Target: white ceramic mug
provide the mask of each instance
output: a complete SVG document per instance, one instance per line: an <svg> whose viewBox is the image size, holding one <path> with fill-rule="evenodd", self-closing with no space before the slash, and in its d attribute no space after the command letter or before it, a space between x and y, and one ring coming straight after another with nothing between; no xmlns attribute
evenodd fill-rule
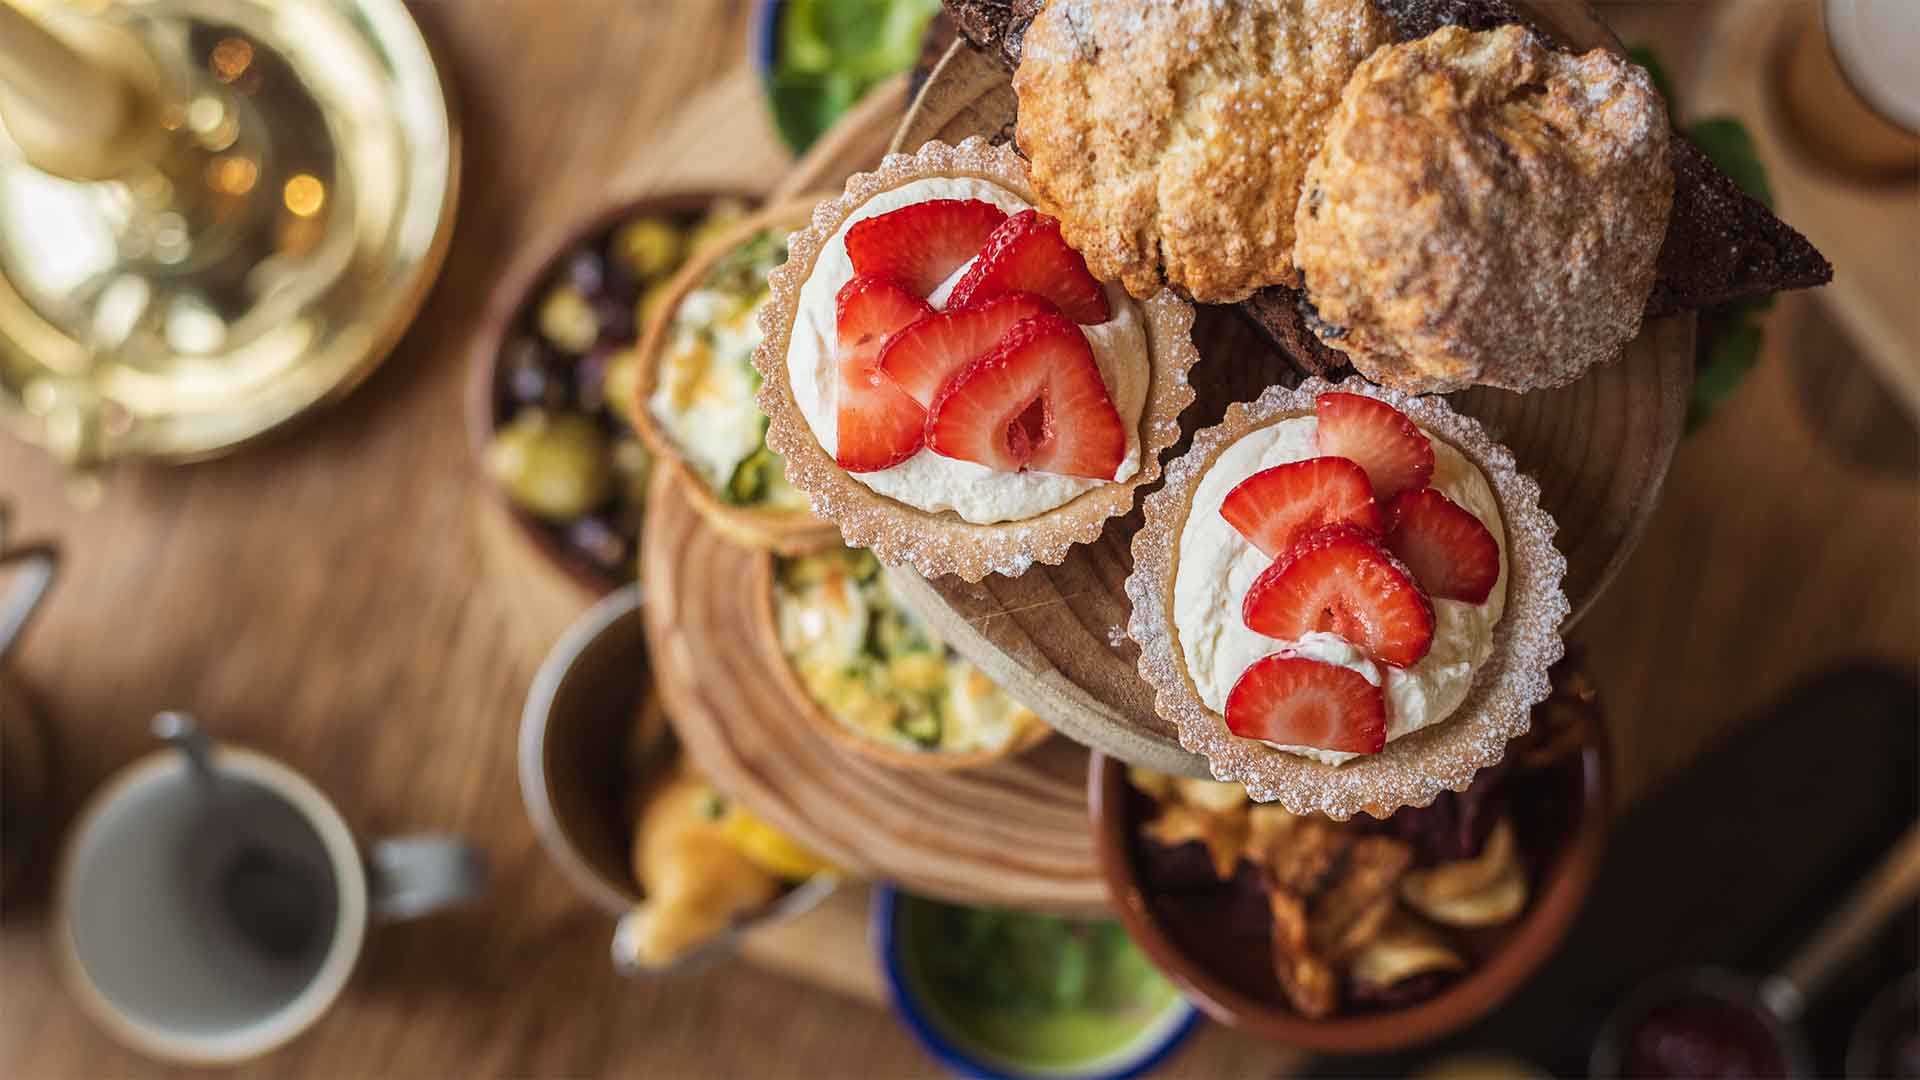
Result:
<svg viewBox="0 0 1920 1080"><path fill-rule="evenodd" d="M116 1038L153 1057L195 1064L235 1063L272 1051L304 1031L336 1001L360 956L370 920L409 918L477 897L484 888L484 860L477 848L457 838L424 835L379 841L363 852L334 805L306 779L270 757L224 745L214 750L215 778L202 776L177 749L160 750L124 770L91 799L69 838L59 871L54 948L72 990L88 1012Z"/></svg>

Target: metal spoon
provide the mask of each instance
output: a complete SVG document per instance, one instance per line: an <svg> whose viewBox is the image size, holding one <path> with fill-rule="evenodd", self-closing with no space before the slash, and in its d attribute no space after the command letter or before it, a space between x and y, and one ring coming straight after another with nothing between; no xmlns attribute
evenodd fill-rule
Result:
<svg viewBox="0 0 1920 1080"><path fill-rule="evenodd" d="M1831 977L1897 915L1909 908L1920 891L1920 823L1914 824L1840 907L1775 972L1759 979L1714 967L1683 969L1660 975L1637 991L1608 1020L1591 1054L1590 1075L1604 1078L1622 1076L1624 1042L1636 1025L1660 1004L1679 999L1704 997L1739 1007L1770 1035L1784 1056L1787 1076L1810 1076L1812 1068L1799 1022L1807 1007Z"/></svg>
<svg viewBox="0 0 1920 1080"><path fill-rule="evenodd" d="M178 749L188 762L195 788L208 803L208 827L199 844L204 857L216 864L209 877L214 901L243 941L267 957L291 964L308 954L318 935L327 884L308 862L287 853L277 842L284 839L261 831L266 827L238 789L229 786L216 762L213 742L190 714L170 710L154 716L150 730L159 739Z"/></svg>
<svg viewBox="0 0 1920 1080"><path fill-rule="evenodd" d="M188 762L197 783L209 794L218 788L219 774L214 762L214 748L211 740L190 714L177 711L164 711L155 715L151 721L150 730L155 737L179 749Z"/></svg>

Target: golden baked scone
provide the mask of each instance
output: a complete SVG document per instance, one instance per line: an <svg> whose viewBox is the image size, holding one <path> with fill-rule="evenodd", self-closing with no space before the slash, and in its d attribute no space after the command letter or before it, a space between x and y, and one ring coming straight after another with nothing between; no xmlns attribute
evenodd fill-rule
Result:
<svg viewBox="0 0 1920 1080"><path fill-rule="evenodd" d="M1578 56L1553 51L1519 26L1478 33L1449 27L1418 41L1383 49L1362 63L1347 86L1310 169L1296 216L1295 254L1310 298L1327 327L1320 335L1376 382L1411 392L1445 392L1481 383L1520 391L1562 385L1617 354L1638 331L1672 204L1668 114L1646 71L1602 49Z"/></svg>
<svg viewBox="0 0 1920 1080"><path fill-rule="evenodd" d="M1391 39L1389 26L1369 0L1218 0L1206 3L1143 3L1139 0L1050 0L1027 30L1014 86L1020 101L1016 134L1043 209L1061 219L1063 234L1101 280L1119 279L1136 298L1150 297L1168 284L1203 302L1235 302L1263 285L1299 283L1292 259L1295 206L1307 166L1344 84L1361 60Z"/></svg>

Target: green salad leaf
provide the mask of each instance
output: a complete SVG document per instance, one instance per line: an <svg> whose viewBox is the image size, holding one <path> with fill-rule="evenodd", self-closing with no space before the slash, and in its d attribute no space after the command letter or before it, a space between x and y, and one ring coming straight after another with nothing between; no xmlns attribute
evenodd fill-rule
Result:
<svg viewBox="0 0 1920 1080"><path fill-rule="evenodd" d="M1759 362L1765 335L1759 317L1774 304L1772 295L1727 304L1701 313L1695 377L1688 403L1686 430L1690 433L1701 427L1717 408L1729 398ZM1752 134L1733 116L1709 116L1686 126L1684 132L1745 194L1772 209L1773 195ZM1629 48L1629 59L1647 69L1659 92L1668 100L1671 111L1677 112L1672 84L1654 52L1643 45Z"/></svg>
<svg viewBox="0 0 1920 1080"><path fill-rule="evenodd" d="M953 1000L964 1005L1023 1013L1061 1012L1082 1009L1125 1010L1150 997L1160 978L1116 922L1080 920L1052 914L995 911L920 900L928 919L919 945L929 973Z"/></svg>
<svg viewBox="0 0 1920 1080"><path fill-rule="evenodd" d="M1630 60L1648 71L1656 89L1672 108L1675 97L1672 84L1656 54L1649 47L1642 45L1633 45L1626 50Z"/></svg>
<svg viewBox="0 0 1920 1080"><path fill-rule="evenodd" d="M1743 193L1773 209L1773 196L1753 138L1741 122L1731 116L1713 116L1691 123L1685 132L1719 168L1730 176Z"/></svg>
<svg viewBox="0 0 1920 1080"><path fill-rule="evenodd" d="M1743 314L1729 326L1716 334L1704 348L1704 359L1700 361L1690 394L1685 429L1690 432L1698 429L1721 403L1728 399L1758 363L1764 338L1762 327L1750 312Z"/></svg>
<svg viewBox="0 0 1920 1080"><path fill-rule="evenodd" d="M781 14L776 58L768 89L776 125L783 139L797 152L804 150L876 83L913 65L927 24L938 9L938 0L788 0Z"/></svg>

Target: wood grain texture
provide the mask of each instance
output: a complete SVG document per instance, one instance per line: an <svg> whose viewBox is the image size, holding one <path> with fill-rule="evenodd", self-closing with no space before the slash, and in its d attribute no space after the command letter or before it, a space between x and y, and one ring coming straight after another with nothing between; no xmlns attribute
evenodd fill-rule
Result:
<svg viewBox="0 0 1920 1080"><path fill-rule="evenodd" d="M1016 757L971 770L942 772L891 767L856 753L822 730L779 645L766 585L770 556L728 544L692 507L677 476L662 471L650 496L641 563L648 645L662 697L691 760L721 789L837 864L860 875L892 880L918 892L964 902L1028 908L1100 910L1105 902L1087 823L1085 750L1059 738Z"/></svg>
<svg viewBox="0 0 1920 1080"><path fill-rule="evenodd" d="M192 707L225 735L290 761L337 800L349 822L371 834L419 826L463 831L487 847L494 887L483 905L438 921L380 930L340 1006L303 1038L236 1075L317 1078L399 1076L940 1076L879 1002L857 887L747 951L798 980L731 963L680 980L624 982L604 962L609 925L542 856L515 792L514 736L520 705L540 656L585 602L500 520L462 433L462 381L477 308L511 250L564 229L612 199L736 180L771 185L786 163L741 56L752 5L743 0L573 0L552 4L428 0L414 7L462 91L469 183L445 277L392 361L341 405L230 459L186 468L116 470L97 510L74 509L55 470L32 448L0 436L0 498L13 503L16 538L58 540L70 570L10 666L58 735L57 793L38 826L54 842L87 792L147 749L146 717L161 706ZM1704 431L1684 441L1643 543L1579 629L1607 698L1622 805L1671 780L1743 717L1806 674L1863 652L1911 665L1920 657L1920 494L1913 473L1864 471L1832 452L1826 432L1852 433L1883 390L1844 352L1796 354L1794 322L1818 317L1820 304L1806 297L1782 300L1758 372ZM0 1077L176 1076L113 1045L68 1001L50 967L43 889L30 880L0 903ZM1272 1076L1297 1065L1298 1056L1210 1025L1157 1076L1202 1078ZM1627 40L1655 42L1684 86L1700 5L1659 1L1606 7ZM1810 410L1793 374L1800 363L1836 394L1833 407ZM1879 439L1911 451L1915 432L1902 425Z"/></svg>
<svg viewBox="0 0 1920 1080"><path fill-rule="evenodd" d="M498 515L464 435L462 384L478 306L512 250L567 229L606 201L700 185L717 176L767 186L786 165L743 53L752 6L747 0L572 0L557 4L428 2L414 9L462 92L469 183L445 276L392 360L343 403L226 460L177 469L117 468L97 509L74 508L55 469L33 448L0 436L0 499L12 503L16 541L57 540L69 569L8 669L40 704L57 737L57 793L37 824L55 847L79 803L110 774L150 749L146 718L161 707L191 707L219 734L281 758L310 776L366 836L419 827L461 831L483 843L493 866L492 890L482 905L425 923L378 929L345 997L327 1018L290 1046L235 1074L279 1077L935 1074L908 1034L874 1006L736 963L674 981L623 981L606 962L609 921L575 893L539 849L516 792L514 730L534 667L586 598L547 568ZM56 980L48 946L44 847L27 882L0 905L0 1075L25 1078L179 1075L123 1050L83 1017ZM1265 1049L1234 1039L1220 1049L1241 1074L1264 1069ZM857 937L836 962L864 967L869 956Z"/></svg>
<svg viewBox="0 0 1920 1080"><path fill-rule="evenodd" d="M1180 748L1133 665L1138 653L1122 634L1130 608L1121 586L1132 566L1127 546L1139 520L1133 516L1113 520L1100 543L1077 549L1058 567L1037 567L1016 579L993 577L975 586L949 577L902 589L917 611L968 656L1069 736L1129 761L1196 776L1208 775L1204 761ZM1522 395L1483 388L1449 396L1458 409L1481 420L1542 486L1542 504L1559 522L1558 544L1570 561L1566 587L1577 621L1624 563L1654 506L1682 427L1693 367L1694 315L1651 321L1620 358L1565 388ZM932 138L952 143L972 135L1001 136L1009 131L1017 104L1007 77L993 62L960 43L934 72L895 138L895 147L910 148ZM1250 335L1216 337L1217 324L1195 332L1203 359L1194 376L1199 398L1182 418L1188 432L1217 423L1228 404L1255 396L1237 376L1282 371L1285 362L1270 346ZM1590 46L1613 43L1609 32L1584 4L1546 0L1536 6L1547 23L1575 43Z"/></svg>
<svg viewBox="0 0 1920 1080"><path fill-rule="evenodd" d="M1830 256L1837 268L1834 280L1821 294L1909 413L1920 417L1920 318L1914 311L1915 292L1920 290L1920 188L1911 177L1876 183L1851 179L1820 160L1796 135L1781 103L1784 51L1803 36L1819 34L1819 11L1811 4L1761 0L1736 0L1723 6L1702 48L1702 69L1684 97L1690 116L1734 115L1741 120L1755 142L1780 211Z"/></svg>

